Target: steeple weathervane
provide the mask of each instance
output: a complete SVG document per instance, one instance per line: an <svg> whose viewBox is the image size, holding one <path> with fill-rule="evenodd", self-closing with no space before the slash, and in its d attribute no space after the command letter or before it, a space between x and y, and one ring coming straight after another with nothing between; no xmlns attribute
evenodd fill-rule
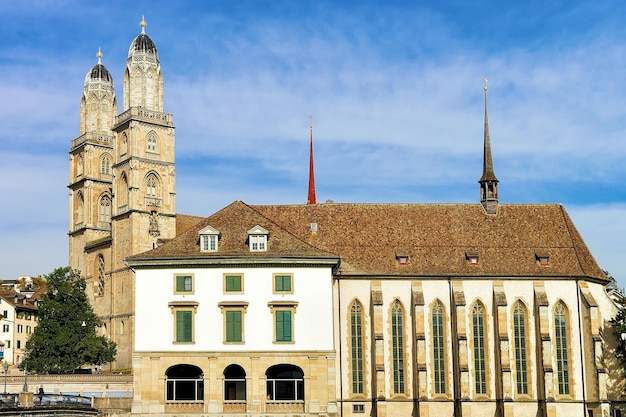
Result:
<svg viewBox="0 0 626 417"><path fill-rule="evenodd" d="M488 214L496 214L498 205L498 181L495 175L493 167L492 156L490 141L488 117L487 104L487 85L488 79L484 77L484 144L483 167L483 171L481 179L479 181L481 193L481 203Z"/></svg>
<svg viewBox="0 0 626 417"><path fill-rule="evenodd" d="M98 51L96 55L96 56L98 59L98 64L101 64L101 59L103 56L102 51L101 53L101 48L99 47Z"/></svg>
<svg viewBox="0 0 626 417"><path fill-rule="evenodd" d="M314 169L313 154L312 125L312 116L310 116L310 159L309 174L308 191L307 204L316 204L316 198L314 176Z"/></svg>
<svg viewBox="0 0 626 417"><path fill-rule="evenodd" d="M142 35L143 34L145 34L145 29L147 25L147 22L145 20L143 14L142 17L140 24L141 30Z"/></svg>

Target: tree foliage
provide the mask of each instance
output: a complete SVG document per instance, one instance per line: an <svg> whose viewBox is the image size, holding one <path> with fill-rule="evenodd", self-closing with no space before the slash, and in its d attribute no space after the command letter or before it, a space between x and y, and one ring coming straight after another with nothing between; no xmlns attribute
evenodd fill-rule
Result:
<svg viewBox="0 0 626 417"><path fill-rule="evenodd" d="M618 311L615 317L610 320L611 326L617 338L617 345L615 351L615 355L622 364L622 365L626 367L626 340L622 339L622 335L626 335L626 298L621 290L614 293L612 298L618 307ZM610 282L607 288L610 286L617 288L617 284L616 280L608 271L604 271Z"/></svg>
<svg viewBox="0 0 626 417"><path fill-rule="evenodd" d="M51 274L43 276L47 282L47 291L38 302L39 323L26 343L25 356L19 368L40 373L59 373L70 372L85 364L100 365L113 361L116 355L116 344L105 337L97 335L96 328L103 325L90 305L85 292L86 282L79 272L68 267L56 268Z"/></svg>

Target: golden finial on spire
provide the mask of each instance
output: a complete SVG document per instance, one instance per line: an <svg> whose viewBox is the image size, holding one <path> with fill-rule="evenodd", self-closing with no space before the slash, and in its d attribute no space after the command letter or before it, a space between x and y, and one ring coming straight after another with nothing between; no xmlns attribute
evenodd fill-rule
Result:
<svg viewBox="0 0 626 417"><path fill-rule="evenodd" d="M483 80L484 82L484 91L486 92L488 88L487 85L488 80L489 82L488 78L485 77Z"/></svg>
<svg viewBox="0 0 626 417"><path fill-rule="evenodd" d="M101 48L99 47L98 51L96 55L96 56L98 59L98 64L101 64L101 59L103 56L102 51L101 53Z"/></svg>
<svg viewBox="0 0 626 417"><path fill-rule="evenodd" d="M147 22L145 20L143 14L142 17L140 24L141 30L143 35L144 33L145 35L145 27L147 26Z"/></svg>

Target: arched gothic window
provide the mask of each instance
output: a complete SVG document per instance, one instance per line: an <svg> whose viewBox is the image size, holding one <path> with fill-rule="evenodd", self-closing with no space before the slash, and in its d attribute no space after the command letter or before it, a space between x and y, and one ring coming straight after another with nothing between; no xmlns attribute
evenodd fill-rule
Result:
<svg viewBox="0 0 626 417"><path fill-rule="evenodd" d="M351 366L352 394L364 394L364 367L363 326L363 309L361 303L355 300L350 307L350 312L351 362L350 361Z"/></svg>
<svg viewBox="0 0 626 417"><path fill-rule="evenodd" d="M79 177L83 175L83 160L82 156L79 155L78 157L77 166L77 177Z"/></svg>
<svg viewBox="0 0 626 417"><path fill-rule="evenodd" d="M568 324L567 309L563 303L559 302L556 306L554 312L554 320L557 368L558 384L558 394L569 394L570 392L569 382L568 343Z"/></svg>
<svg viewBox="0 0 626 417"><path fill-rule="evenodd" d="M394 393L401 394L405 392L404 383L404 334L404 311L402 305L399 300L395 300L392 307L391 314L392 337L393 385Z"/></svg>
<svg viewBox="0 0 626 417"><path fill-rule="evenodd" d="M128 181L125 173L122 173L121 176L119 188L118 193L118 199L120 210L120 212L126 212L129 198L129 190Z"/></svg>
<svg viewBox="0 0 626 417"><path fill-rule="evenodd" d="M109 157L106 155L104 155L101 162L101 173L107 175L109 175L111 170L111 163Z"/></svg>
<svg viewBox="0 0 626 417"><path fill-rule="evenodd" d="M153 133L155 132L151 132L148 136L147 141L147 152L150 153L157 153L157 139L156 134Z"/></svg>
<svg viewBox="0 0 626 417"><path fill-rule="evenodd" d="M82 192L79 191L76 196L75 200L74 217L75 228L79 228L82 227L84 219L84 200Z"/></svg>
<svg viewBox="0 0 626 417"><path fill-rule="evenodd" d="M107 194L101 197L99 205L99 216L100 228L109 228L111 220L111 199Z"/></svg>
<svg viewBox="0 0 626 417"><path fill-rule="evenodd" d="M128 137L126 133L124 133L122 137L122 142L120 152L121 155L125 155L128 151Z"/></svg>
<svg viewBox="0 0 626 417"><path fill-rule="evenodd" d="M516 384L517 394L528 394L528 379L527 356L527 318L526 309L524 305L521 301L517 301L514 307L513 314L514 338L514 345L516 380Z"/></svg>
<svg viewBox="0 0 626 417"><path fill-rule="evenodd" d="M105 281L105 261L103 255L98 255L97 262L97 281L96 296L100 296L104 295Z"/></svg>
<svg viewBox="0 0 626 417"><path fill-rule="evenodd" d="M472 312L473 349L475 378L475 389L477 394L487 394L486 373L486 360L485 337L485 314L483 305L478 301L474 306Z"/></svg>
<svg viewBox="0 0 626 417"><path fill-rule="evenodd" d="M157 192L158 180L155 174L149 174L146 179L146 196L156 198L157 196Z"/></svg>
<svg viewBox="0 0 626 417"><path fill-rule="evenodd" d="M446 386L445 347L444 326L444 311L442 303L437 299L432 308L432 340L433 362L433 371L434 389L436 394L441 394L446 393Z"/></svg>

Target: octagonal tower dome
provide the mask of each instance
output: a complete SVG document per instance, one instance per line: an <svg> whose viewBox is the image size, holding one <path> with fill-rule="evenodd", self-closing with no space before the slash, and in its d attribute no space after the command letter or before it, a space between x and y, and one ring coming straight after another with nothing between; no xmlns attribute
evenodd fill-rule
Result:
<svg viewBox="0 0 626 417"><path fill-rule="evenodd" d="M129 48L128 56L129 58L136 53L143 54L147 54L154 55L158 61L158 53L155 44L149 36L145 32L145 28L147 24L143 16L140 23L141 29L141 33L134 39Z"/></svg>
<svg viewBox="0 0 626 417"><path fill-rule="evenodd" d="M90 81L101 82L105 82L113 85L113 79L110 73L105 66L101 63L101 59L103 55L100 48L99 49L97 54L98 62L91 69L86 75L84 84L87 85Z"/></svg>

